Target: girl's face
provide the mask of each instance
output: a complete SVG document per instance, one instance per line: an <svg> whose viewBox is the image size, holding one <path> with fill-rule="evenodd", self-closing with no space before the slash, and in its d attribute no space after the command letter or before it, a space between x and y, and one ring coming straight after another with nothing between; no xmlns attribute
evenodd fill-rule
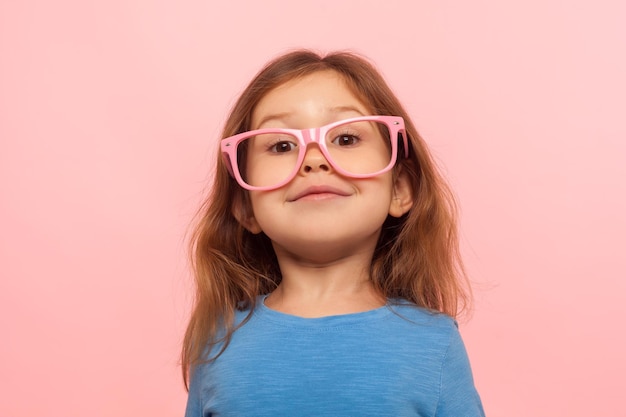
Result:
<svg viewBox="0 0 626 417"><path fill-rule="evenodd" d="M324 157L315 143L308 147L303 163L294 179L281 188L269 191L250 191L252 216L245 218L235 213L243 225L254 233L264 232L272 241L278 257L290 255L314 263L335 261L355 253L373 252L383 223L388 215L399 217L409 209L412 203L409 184L402 173L396 176L390 171L374 178L360 179L349 178L338 174ZM328 70L314 73L285 83L272 90L261 99L253 112L251 129L272 128L286 128L303 129L323 126L340 120L372 114L368 107L355 96L338 73Z"/></svg>

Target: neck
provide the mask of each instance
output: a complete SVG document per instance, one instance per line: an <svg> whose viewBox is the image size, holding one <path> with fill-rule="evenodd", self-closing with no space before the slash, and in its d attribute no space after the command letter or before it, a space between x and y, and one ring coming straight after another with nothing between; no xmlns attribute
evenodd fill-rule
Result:
<svg viewBox="0 0 626 417"><path fill-rule="evenodd" d="M317 317L355 313L371 310L380 307L386 303L385 298L374 289L369 276L369 269L371 261L371 254L358 254L345 258L333 260L322 264L279 254L278 256L282 275L282 281L275 291L268 296L265 303L267 307L285 313L305 317Z"/></svg>

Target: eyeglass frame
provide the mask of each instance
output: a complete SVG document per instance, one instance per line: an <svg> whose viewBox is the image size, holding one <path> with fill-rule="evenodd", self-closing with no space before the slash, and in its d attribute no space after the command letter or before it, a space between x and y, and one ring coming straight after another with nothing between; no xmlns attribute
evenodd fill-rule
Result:
<svg viewBox="0 0 626 417"><path fill-rule="evenodd" d="M371 178L382 174L392 169L397 162L398 148L398 135L402 134L405 159L409 157L409 150L408 139L403 118L399 116L370 115L344 119L320 127L303 129L271 128L258 129L244 132L222 139L220 145L222 156L230 175L234 178L241 187L250 191L266 191L278 189L290 182L296 176L304 161L309 144L316 143L325 158L334 170L344 176L358 179ZM391 146L391 155L389 164L381 170L368 174L356 174L348 172L335 164L328 150L325 138L329 131L340 125L362 121L381 122L388 127ZM298 157L293 170L283 181L271 186L253 186L246 183L242 178L237 159L237 146L244 140L254 136L272 133L286 134L296 138L299 144Z"/></svg>

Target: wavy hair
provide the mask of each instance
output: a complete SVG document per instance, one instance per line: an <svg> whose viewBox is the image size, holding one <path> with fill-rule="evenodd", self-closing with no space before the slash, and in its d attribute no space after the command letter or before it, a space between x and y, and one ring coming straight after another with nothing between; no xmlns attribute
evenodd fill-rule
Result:
<svg viewBox="0 0 626 417"><path fill-rule="evenodd" d="M454 197L438 170L423 140L406 112L378 71L366 59L351 52L337 52L321 55L309 50L296 50L272 60L255 76L236 102L225 124L222 134L223 138L250 130L252 113L259 101L271 90L288 81L320 71L331 70L340 74L354 94L368 106L373 115L391 115L403 117L410 146L409 158L399 158L397 163L408 176L413 190L414 202L412 208L400 218L388 217L383 226L370 269L371 282L385 298L401 298L417 305L455 317L469 305L470 292L459 251L457 231L457 209ZM251 234L233 216L233 206L250 214L251 208L247 191L241 188L229 174L227 166L219 155L211 191L199 210L190 243L190 256L195 278L195 297L191 317L185 334L181 356L183 379L187 388L191 369L196 365L213 360L223 352L237 328L233 323L236 309L254 308L256 297L271 292L281 282L281 273L269 238L264 234ZM220 343L222 347L218 353L206 358L207 348Z"/></svg>

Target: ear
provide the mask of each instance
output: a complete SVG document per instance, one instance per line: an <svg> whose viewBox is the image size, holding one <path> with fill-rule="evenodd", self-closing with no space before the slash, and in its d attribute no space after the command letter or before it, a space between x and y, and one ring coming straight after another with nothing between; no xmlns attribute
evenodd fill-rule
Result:
<svg viewBox="0 0 626 417"><path fill-rule="evenodd" d="M255 217L249 200L247 196L239 195L233 199L233 203L231 211L232 214L239 223L248 231L253 234L259 234L262 230Z"/></svg>
<svg viewBox="0 0 626 417"><path fill-rule="evenodd" d="M400 165L399 170L394 176L393 193L389 209L389 215L398 218L408 212L413 205L413 194L412 185L406 172Z"/></svg>

